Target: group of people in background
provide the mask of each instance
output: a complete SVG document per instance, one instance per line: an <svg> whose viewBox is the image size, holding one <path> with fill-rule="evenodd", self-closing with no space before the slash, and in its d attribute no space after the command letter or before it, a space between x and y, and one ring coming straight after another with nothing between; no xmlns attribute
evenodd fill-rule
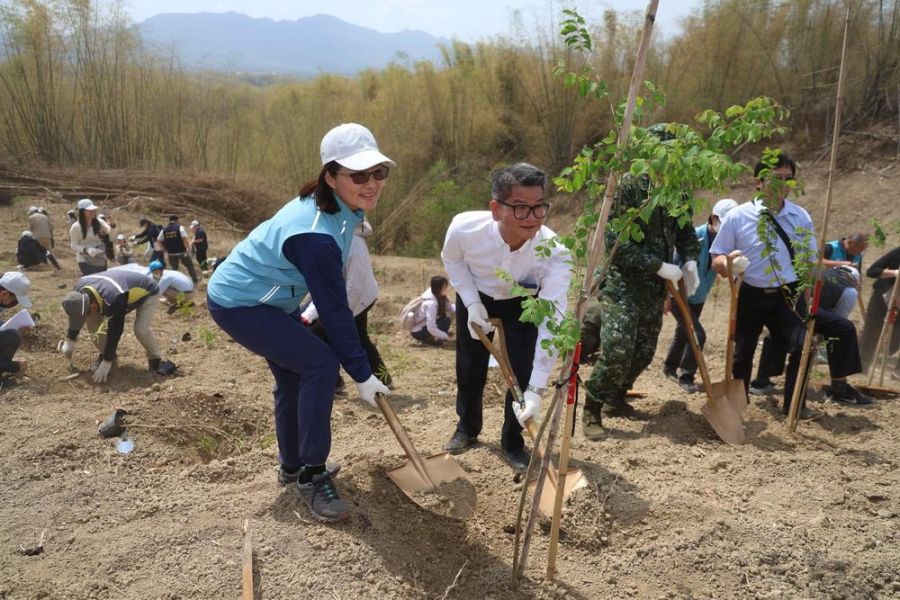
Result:
<svg viewBox="0 0 900 600"><path fill-rule="evenodd" d="M167 304L170 314L179 308L193 306L195 288L200 279L192 259L194 255L202 270L207 267L208 238L204 229L196 219L190 224L191 238L176 215L170 215L168 226L160 227L147 218L140 219L141 230L132 236L113 235L116 225L91 199L83 198L67 213L69 243L81 276L61 302L68 319L67 334L57 347L71 363L79 333L86 325L98 353L91 365L92 379L99 384L106 381L117 357L117 349L124 327L126 313L135 313L134 334L145 350L149 370L167 375L175 370L174 364L162 358L151 330L151 325L158 303ZM49 262L57 274L62 268L53 252L56 246L51 216L45 208L32 206L27 210L28 228L21 234L17 247L19 271L6 272L0 280L0 298L3 308L32 306L27 296L32 283L21 271L33 269ZM14 328L0 331L0 374L24 371L24 362L12 360L21 342L22 329ZM137 244L147 244L145 253L135 249ZM183 262L189 277L177 270ZM172 268L166 269L166 260Z"/></svg>

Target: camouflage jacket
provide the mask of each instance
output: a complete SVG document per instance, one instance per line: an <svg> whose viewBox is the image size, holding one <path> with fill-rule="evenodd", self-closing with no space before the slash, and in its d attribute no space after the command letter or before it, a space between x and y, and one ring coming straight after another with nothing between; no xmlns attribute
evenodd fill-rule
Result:
<svg viewBox="0 0 900 600"><path fill-rule="evenodd" d="M629 239L621 243L613 259L604 287L607 291L619 291L638 290L655 295L663 293L664 281L655 274L663 262L673 262L673 254L676 249L683 262L697 260L700 250L694 227L690 221L679 227L677 218L672 216L663 208L657 208L652 213L648 222L637 219L645 238L639 242ZM637 178L627 174L619 183L612 212L614 216L620 216L629 208L639 208L648 196L649 178L645 176ZM611 250L616 236L607 230L606 242L607 250Z"/></svg>

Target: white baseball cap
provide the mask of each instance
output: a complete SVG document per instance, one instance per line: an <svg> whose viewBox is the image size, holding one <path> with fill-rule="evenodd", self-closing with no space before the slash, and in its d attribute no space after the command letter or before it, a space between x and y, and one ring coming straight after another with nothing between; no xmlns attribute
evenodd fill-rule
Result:
<svg viewBox="0 0 900 600"><path fill-rule="evenodd" d="M124 234L118 234L116 237L117 241L123 241L126 239Z"/></svg>
<svg viewBox="0 0 900 600"><path fill-rule="evenodd" d="M84 198L78 201L76 205L77 209L90 210L97 210L98 208L91 199Z"/></svg>
<svg viewBox="0 0 900 600"><path fill-rule="evenodd" d="M28 210L27 213L30 214L37 212L38 212L39 208L35 206L31 206Z"/></svg>
<svg viewBox="0 0 900 600"><path fill-rule="evenodd" d="M34 237L32 232L29 230L24 230L21 235L21 237L27 237L32 238Z"/></svg>
<svg viewBox="0 0 900 600"><path fill-rule="evenodd" d="M721 221L729 211L738 206L737 202L732 199L728 198L719 200L713 207L712 214L720 218Z"/></svg>
<svg viewBox="0 0 900 600"><path fill-rule="evenodd" d="M33 305L27 295L31 286L31 282L24 274L15 271L11 271L3 274L0 278L0 287L15 295L19 305L24 308L29 308Z"/></svg>
<svg viewBox="0 0 900 600"><path fill-rule="evenodd" d="M194 220L190 223L190 227L196 227L200 225L199 221L195 220Z"/></svg>
<svg viewBox="0 0 900 600"><path fill-rule="evenodd" d="M371 131L364 126L354 123L346 123L338 126L326 133L321 142L320 152L323 165L334 161L347 168L356 171L368 169L379 164L385 163L391 166L396 166L396 163L379 151L377 143Z"/></svg>

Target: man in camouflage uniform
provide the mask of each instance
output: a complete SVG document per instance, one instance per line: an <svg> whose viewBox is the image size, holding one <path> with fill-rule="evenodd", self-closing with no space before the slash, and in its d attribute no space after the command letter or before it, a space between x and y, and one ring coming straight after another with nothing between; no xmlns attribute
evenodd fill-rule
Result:
<svg viewBox="0 0 900 600"><path fill-rule="evenodd" d="M684 275L689 295L699 283L696 264L700 248L690 220L682 225L663 208L656 208L647 223L637 220L645 237L639 242L629 239L621 244L614 255L600 294L600 356L586 384L587 396L582 416L583 433L589 440L602 438L601 408L609 414L626 413L631 409L625 400L626 394L638 376L652 361L662 323L662 308L666 295L665 278L676 282ZM626 175L619 183L613 209L616 216L623 214L630 207L639 208L649 195L649 178ZM683 270L671 262L675 248L683 261ZM611 250L616 237L607 231L607 250Z"/></svg>

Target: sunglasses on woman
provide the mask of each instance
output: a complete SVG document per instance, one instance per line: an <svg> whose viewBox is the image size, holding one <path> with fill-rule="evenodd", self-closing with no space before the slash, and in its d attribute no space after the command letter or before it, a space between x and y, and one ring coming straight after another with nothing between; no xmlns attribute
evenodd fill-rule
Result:
<svg viewBox="0 0 900 600"><path fill-rule="evenodd" d="M339 172L339 174L346 175L352 180L354 184L361 185L366 184L372 176L377 181L381 181L387 178L389 174L389 167L382 165L371 171L363 171Z"/></svg>

